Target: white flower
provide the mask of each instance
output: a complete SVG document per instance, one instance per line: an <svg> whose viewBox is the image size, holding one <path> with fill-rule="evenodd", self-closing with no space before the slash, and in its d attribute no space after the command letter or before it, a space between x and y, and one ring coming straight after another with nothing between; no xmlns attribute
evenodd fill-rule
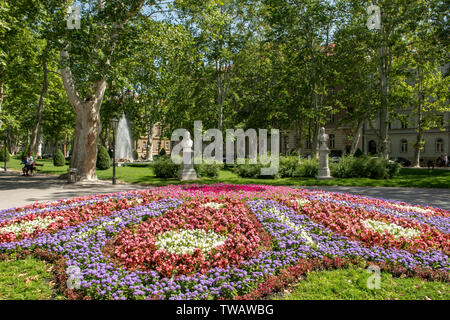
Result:
<svg viewBox="0 0 450 320"><path fill-rule="evenodd" d="M304 239L306 240L307 244L311 246L315 245L315 243L309 234L299 226L295 224L285 215L282 212L275 208L272 208L268 209L268 213L269 212L277 216L277 217L280 221L284 223L290 228L298 232L300 232L300 236Z"/></svg>
<svg viewBox="0 0 450 320"><path fill-rule="evenodd" d="M380 221L373 220L367 219L369 220L363 220L362 223L364 226L371 230L379 233L383 233L387 230L394 238L398 239L402 237L411 238L418 236L422 234L421 232L412 228L405 228L398 225L394 223L387 223Z"/></svg>
<svg viewBox="0 0 450 320"><path fill-rule="evenodd" d="M39 218L39 217L35 219L30 221L24 221L0 228L0 233L13 233L16 235L23 233L33 233L38 226L40 229L46 229L49 225L64 218L58 217L54 219L49 217Z"/></svg>
<svg viewBox="0 0 450 320"><path fill-rule="evenodd" d="M429 213L433 213L433 210L420 208L420 207L409 206L405 206L396 204L392 205L396 208L402 209L406 210L420 213L424 214Z"/></svg>
<svg viewBox="0 0 450 320"><path fill-rule="evenodd" d="M295 200L291 200L291 202L297 202L300 207L304 206L306 204L312 203L307 199L297 199Z"/></svg>
<svg viewBox="0 0 450 320"><path fill-rule="evenodd" d="M214 202L208 202L210 203L203 204L202 207L209 207L217 210L218 209L223 207L223 204L218 203Z"/></svg>
<svg viewBox="0 0 450 320"><path fill-rule="evenodd" d="M168 252L181 255L186 254L192 254L196 249L200 249L204 255L214 248L224 244L227 238L226 236L222 236L211 230L207 232L202 229L194 229L192 230L176 230L170 231L160 234L156 237L156 246L160 249L164 250Z"/></svg>

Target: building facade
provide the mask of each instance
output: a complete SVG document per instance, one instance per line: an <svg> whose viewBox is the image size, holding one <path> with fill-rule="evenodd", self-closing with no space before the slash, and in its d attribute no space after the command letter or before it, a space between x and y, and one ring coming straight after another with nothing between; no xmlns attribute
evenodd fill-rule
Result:
<svg viewBox="0 0 450 320"><path fill-rule="evenodd" d="M162 137L162 130L161 125L157 124L153 127L152 132L153 132L152 143L149 144L149 140L148 137L142 137L135 141L135 148L137 152L139 160L144 160L148 159L148 152L150 151L153 157L154 156L158 155L163 148L169 156L172 148L172 143L169 139Z"/></svg>
<svg viewBox="0 0 450 320"><path fill-rule="evenodd" d="M402 158L407 159L412 162L414 155L414 146L417 140L417 118L410 116L403 122L396 120L391 123L389 131L390 142L389 144L390 158ZM424 150L422 150L420 156L422 164L430 160L434 161L444 154L450 154L450 112L447 112L442 115L442 129L438 128L433 128L424 132L423 137L425 144ZM366 123L366 127L365 136L365 151L369 154L376 154L379 149L377 136L374 131L379 128L379 123L376 119L372 124Z"/></svg>

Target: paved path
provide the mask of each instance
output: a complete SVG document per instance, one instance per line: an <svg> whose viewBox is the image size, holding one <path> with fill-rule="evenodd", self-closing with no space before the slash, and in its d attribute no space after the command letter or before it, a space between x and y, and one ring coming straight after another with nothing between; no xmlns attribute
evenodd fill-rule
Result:
<svg viewBox="0 0 450 320"><path fill-rule="evenodd" d="M304 187L302 188L313 190L321 190L333 192L348 193L372 197L402 201L411 204L427 205L449 210L450 210L450 189L434 188L411 188L389 187L351 187L329 186L321 186L319 187Z"/></svg>
<svg viewBox="0 0 450 320"><path fill-rule="evenodd" d="M86 183L74 185L67 183L65 179L61 179L56 176L44 175L38 174L32 177L21 176L19 172L6 172L0 171L0 210L27 205L39 201L46 201L90 195L149 188L149 187L127 184L122 184L112 185L112 183L107 181L100 181L93 183Z"/></svg>
<svg viewBox="0 0 450 320"><path fill-rule="evenodd" d="M111 182L103 181L73 185L65 183L66 181L55 176L41 175L37 175L33 177L23 177L17 172L9 172L5 173L0 170L0 210L15 207L23 206L38 201L45 201L89 195L150 188L149 186L145 186L126 184L122 184L112 185ZM322 186L318 187L303 187L307 189L317 189L334 192L350 193L360 195L402 201L413 204L429 205L445 209L450 210L450 189L401 188L387 187L349 187Z"/></svg>

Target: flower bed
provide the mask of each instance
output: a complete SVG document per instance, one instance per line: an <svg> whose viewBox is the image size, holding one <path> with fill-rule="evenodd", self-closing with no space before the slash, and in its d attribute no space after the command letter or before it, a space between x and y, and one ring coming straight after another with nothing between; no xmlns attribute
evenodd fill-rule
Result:
<svg viewBox="0 0 450 320"><path fill-rule="evenodd" d="M379 265L389 271L401 270L405 274L414 276L427 274L429 278L448 281L449 262L448 255L450 242L449 229L450 212L437 208L413 206L407 204L349 195L269 186L239 186L218 184L207 186L171 186L147 190L65 200L7 210L0 213L0 255L18 252L42 253L46 251L53 256L60 256L65 262L67 274L59 274L60 281L76 280L76 289L64 292L70 297L100 299L182 299L259 298L293 281L305 271L326 266L343 267L349 262Z"/></svg>

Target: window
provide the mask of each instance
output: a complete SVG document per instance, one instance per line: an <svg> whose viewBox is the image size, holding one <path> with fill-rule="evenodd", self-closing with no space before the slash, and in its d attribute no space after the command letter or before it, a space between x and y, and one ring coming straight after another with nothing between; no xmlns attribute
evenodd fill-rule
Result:
<svg viewBox="0 0 450 320"><path fill-rule="evenodd" d="M403 129L407 129L408 128L408 124L407 121L401 121L401 128Z"/></svg>
<svg viewBox="0 0 450 320"><path fill-rule="evenodd" d="M406 139L402 139L404 140L401 140L400 145L400 152L403 153L407 153L408 151L408 143Z"/></svg>
<svg viewBox="0 0 450 320"><path fill-rule="evenodd" d="M442 138L438 138L436 141L436 153L443 153L444 151L444 142Z"/></svg>
<svg viewBox="0 0 450 320"><path fill-rule="evenodd" d="M330 149L334 149L335 147L335 136L334 134L330 134L329 137L329 147Z"/></svg>
<svg viewBox="0 0 450 320"><path fill-rule="evenodd" d="M168 141L166 141L165 144L165 149L167 152L170 148L170 145Z"/></svg>
<svg viewBox="0 0 450 320"><path fill-rule="evenodd" d="M142 144L142 149L145 150L147 149L147 143L145 140Z"/></svg>

